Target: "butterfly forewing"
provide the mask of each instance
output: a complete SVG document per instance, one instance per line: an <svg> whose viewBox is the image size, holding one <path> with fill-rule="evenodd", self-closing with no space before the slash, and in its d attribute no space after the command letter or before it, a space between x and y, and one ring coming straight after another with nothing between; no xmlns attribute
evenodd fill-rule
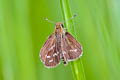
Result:
<svg viewBox="0 0 120 80"><path fill-rule="evenodd" d="M41 61L45 64L45 66L49 68L50 67L56 67L60 62L60 54L58 54L56 47L56 42L54 34L52 34L45 43L42 48L40 52Z"/></svg>
<svg viewBox="0 0 120 80"><path fill-rule="evenodd" d="M68 61L74 60L78 58L82 55L82 46L76 41L78 40L75 40L73 36L67 32L66 31L65 35L62 40L63 40L63 52L66 57Z"/></svg>

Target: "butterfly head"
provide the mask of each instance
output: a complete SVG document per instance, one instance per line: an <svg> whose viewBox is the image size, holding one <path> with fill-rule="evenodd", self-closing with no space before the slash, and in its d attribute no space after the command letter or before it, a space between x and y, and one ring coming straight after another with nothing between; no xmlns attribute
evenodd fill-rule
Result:
<svg viewBox="0 0 120 80"><path fill-rule="evenodd" d="M55 28L55 32L62 32L63 30L63 23L59 22L57 22Z"/></svg>

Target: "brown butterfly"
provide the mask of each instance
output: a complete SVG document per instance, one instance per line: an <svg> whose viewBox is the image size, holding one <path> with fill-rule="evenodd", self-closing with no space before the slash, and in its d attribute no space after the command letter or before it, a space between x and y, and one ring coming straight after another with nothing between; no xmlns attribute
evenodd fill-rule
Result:
<svg viewBox="0 0 120 80"><path fill-rule="evenodd" d="M41 49L40 54L41 61L42 61L47 68L51 68L56 67L59 63L60 65L60 60L62 59L65 65L70 61L72 61L78 59L81 55L82 57L82 51L83 53L82 47L76 39L75 41L75 38L69 33L64 31L66 30L63 29L63 24L61 22L57 22L59 23L56 23L55 30L53 34L49 36L48 40L47 40Z"/></svg>

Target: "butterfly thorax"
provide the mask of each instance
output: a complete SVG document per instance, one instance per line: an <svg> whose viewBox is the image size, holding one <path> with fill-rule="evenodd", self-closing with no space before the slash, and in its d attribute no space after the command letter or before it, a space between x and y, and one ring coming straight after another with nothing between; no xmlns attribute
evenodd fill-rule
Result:
<svg viewBox="0 0 120 80"><path fill-rule="evenodd" d="M60 42L62 38L62 37L64 31L62 27L64 25L60 22L56 23L54 34L55 34L55 39L56 37L57 42Z"/></svg>

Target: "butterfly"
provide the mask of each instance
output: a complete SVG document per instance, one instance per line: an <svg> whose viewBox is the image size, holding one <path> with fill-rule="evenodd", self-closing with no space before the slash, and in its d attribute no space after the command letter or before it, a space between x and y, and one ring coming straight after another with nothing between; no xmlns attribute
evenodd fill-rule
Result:
<svg viewBox="0 0 120 80"><path fill-rule="evenodd" d="M60 65L60 61L62 58L64 65L68 64L69 61L72 61L78 59L81 55L82 57L82 51L83 53L82 47L78 41L68 32L65 31L64 28L63 24L61 22L57 22L55 28L54 33L49 36L47 40L44 44L40 51L40 58L44 65L48 68L53 68L57 66L59 63Z"/></svg>

